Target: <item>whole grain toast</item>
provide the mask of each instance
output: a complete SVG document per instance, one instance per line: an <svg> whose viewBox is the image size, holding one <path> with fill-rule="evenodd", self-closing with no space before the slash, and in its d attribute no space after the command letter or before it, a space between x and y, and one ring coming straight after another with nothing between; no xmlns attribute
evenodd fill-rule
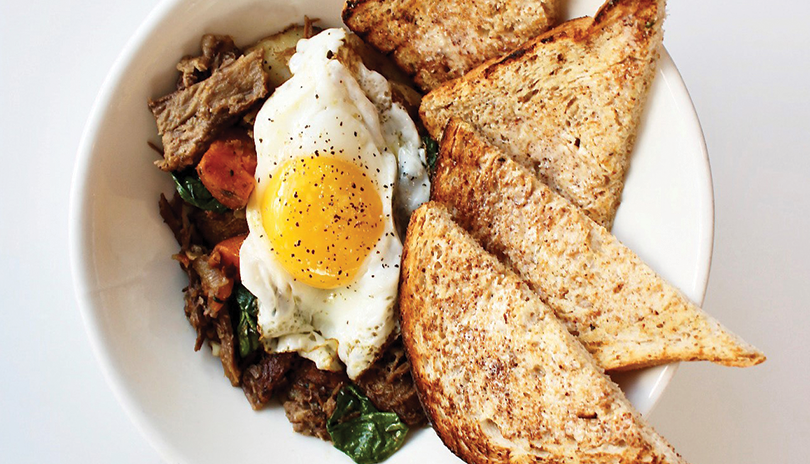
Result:
<svg viewBox="0 0 810 464"><path fill-rule="evenodd" d="M554 190L585 210L591 218L609 228L619 204L625 176L643 108L654 75L663 35L662 26L665 10L665 0L610 0L600 9L593 19L586 17L566 22L529 42L506 56L486 63L460 78L435 89L423 99L420 112L424 124L434 139L439 139L450 117L457 117L470 123L489 141L535 172L537 176Z"/></svg>
<svg viewBox="0 0 810 464"><path fill-rule="evenodd" d="M436 432L448 448L468 463L659 463L686 463L639 415L618 387L607 377L584 348L562 325L526 283L485 251L453 221L445 208L431 201L418 209L411 219L404 249L400 294L402 332L418 393Z"/></svg>
<svg viewBox="0 0 810 464"><path fill-rule="evenodd" d="M766 359L762 353L726 329L653 271L634 253L622 244L606 229L592 220L580 209L535 178L529 171L496 148L483 141L468 124L453 119L444 134L432 187L432 199L452 207L454 218L492 253L500 257L522 276L605 369L626 369L678 361L706 360L730 366L744 367L761 363Z"/></svg>
<svg viewBox="0 0 810 464"><path fill-rule="evenodd" d="M343 17L345 25L383 53L390 54L400 67L413 77L415 82L426 92L443 82L458 77L487 60L504 54L556 24L558 0L348 0L344 6Z"/></svg>

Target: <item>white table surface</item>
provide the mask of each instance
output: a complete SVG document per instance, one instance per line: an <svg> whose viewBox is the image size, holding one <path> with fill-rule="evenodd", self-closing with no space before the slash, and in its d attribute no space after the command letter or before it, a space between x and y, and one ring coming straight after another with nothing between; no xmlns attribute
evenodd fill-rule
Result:
<svg viewBox="0 0 810 464"><path fill-rule="evenodd" d="M774 2L670 0L665 43L690 90L707 139L714 180L716 215L714 255L705 309L769 355L766 364L750 369L731 369L703 363L683 364L650 421L691 463L807 463L810 420L810 232L810 3L784 0ZM121 48L158 0L92 1L41 0L36 2L0 0L0 222L0 289L3 320L0 324L0 462L19 463L163 463L124 413L103 378L92 354L74 297L67 253L68 193L80 135L98 89Z"/></svg>

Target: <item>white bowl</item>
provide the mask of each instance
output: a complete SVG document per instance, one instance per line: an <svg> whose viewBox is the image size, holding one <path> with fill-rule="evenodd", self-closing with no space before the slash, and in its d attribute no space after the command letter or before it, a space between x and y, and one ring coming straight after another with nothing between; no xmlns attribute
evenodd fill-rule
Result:
<svg viewBox="0 0 810 464"><path fill-rule="evenodd" d="M240 389L233 388L224 377L220 363L207 349L194 353L195 333L184 317L181 289L186 285L185 275L170 257L178 248L172 234L159 217L157 205L160 192L168 194L174 189L170 178L152 165L156 155L145 142L158 140L155 123L146 105L147 98L160 96L172 90L176 77L174 66L181 56L198 52L199 36L208 32L233 35L242 46L309 16L325 26L339 26L342 1L232 0L166 0L153 11L121 54L102 87L85 130L74 173L70 215L71 257L77 297L92 344L108 381L127 413L169 462L203 463L228 462L351 462L326 442L295 434L278 405L254 413ZM702 302L708 277L713 235L713 202L710 170L702 133L688 93L671 59L664 51L637 142L614 233L663 276L686 293L693 301ZM616 377L630 399L642 413L649 413L677 368L674 364ZM412 434L405 447L388 462L412 462L419 457L431 456L432 462L459 462L427 427ZM566 13L569 17L595 13L599 1L571 1Z"/></svg>

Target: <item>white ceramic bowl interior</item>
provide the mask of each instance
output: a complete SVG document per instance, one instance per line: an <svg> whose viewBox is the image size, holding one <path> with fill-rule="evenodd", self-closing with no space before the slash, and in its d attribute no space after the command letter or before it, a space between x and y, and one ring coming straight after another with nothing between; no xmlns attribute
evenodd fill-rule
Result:
<svg viewBox="0 0 810 464"><path fill-rule="evenodd" d="M70 219L70 248L76 293L90 339L110 385L128 414L168 462L201 463L230 462L351 462L325 442L293 433L279 405L254 413L240 389L232 388L223 376L221 365L207 347L197 354L193 350L195 333L184 317L182 291L187 281L176 263L169 257L179 249L169 229L162 223L157 206L160 193L171 194L173 186L170 178L152 165L157 155L147 147L147 141L159 142L155 122L145 103L172 90L176 77L174 66L182 55L197 53L202 33L232 34L241 46L302 20L304 15L321 19L321 26L340 26L341 1L299 0L166 0L151 14L121 54L102 87L84 133L74 173ZM657 271L698 303L703 299L710 263L713 227L713 195L705 143L689 95L671 59L664 51L635 149L614 233ZM637 409L649 413L678 366L668 365L615 377ZM388 462L413 462L417 457L431 456L431 462L459 462L428 428L413 433L404 448ZM595 13L599 1L571 1L565 15L571 17Z"/></svg>

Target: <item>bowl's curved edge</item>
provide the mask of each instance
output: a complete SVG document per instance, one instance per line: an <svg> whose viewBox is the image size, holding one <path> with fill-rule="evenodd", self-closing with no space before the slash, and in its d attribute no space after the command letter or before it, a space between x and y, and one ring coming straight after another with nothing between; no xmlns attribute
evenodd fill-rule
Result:
<svg viewBox="0 0 810 464"><path fill-rule="evenodd" d="M88 337L105 379L124 410L150 444L169 462L183 462L181 453L154 431L145 415L132 402L130 394L119 373L103 349L104 341L99 328L98 314L93 310L94 290L91 286L93 271L89 262L82 262L80 258L92 249L92 237L82 231L91 224L90 197L84 181L88 176L94 140L101 125L105 102L109 102L114 89L126 71L131 57L136 53L144 41L159 27L161 22L178 4L178 0L162 0L147 17L116 59L97 96L82 134L73 171L69 205L69 254L76 298ZM699 182L710 202L703 214L703 223L708 225L701 243L701 263L706 263L705 268L697 270L695 280L702 283L701 303L705 297L711 264L714 230L714 199L711 172L707 147L695 108L681 75L667 51L663 48L658 69L668 72L674 72L677 79L667 79L666 83L677 97L678 109L689 118L689 129L700 142L700 150L706 165L706 177ZM659 401L663 392L677 371L679 363L674 363L667 366L658 379L654 388L650 393L651 403L643 414L648 417Z"/></svg>
<svg viewBox="0 0 810 464"><path fill-rule="evenodd" d="M699 305L703 304L707 290L713 253L714 231L714 195L710 161L706 142L696 109L683 79L676 65L666 49L662 45L659 66L660 75L666 78L667 73L673 73L677 79L665 79L667 86L672 90L671 94L676 96L676 103L680 111L688 116L683 119L689 121L688 130L695 134L695 140L699 140L699 150L702 154L706 176L699 184L704 190L703 197L709 199L707 207L703 212L703 223L708 225L701 240L700 263L705 263L704 267L696 272L695 278L700 284ZM649 396L653 401L643 414L646 418L653 412L660 401L664 392L679 368L680 363L670 363L659 377Z"/></svg>
<svg viewBox="0 0 810 464"><path fill-rule="evenodd" d="M81 257L89 255L93 245L91 235L82 232L90 227L92 216L90 205L91 196L84 181L89 175L94 141L100 128L105 108L105 102L109 102L114 90L126 72L132 58L151 34L159 27L161 22L178 4L178 0L161 0L139 26L115 60L96 97L84 128L79 145L72 175L69 199L68 230L68 247L75 297L92 350L108 385L124 411L150 445L168 462L184 462L181 454L168 442L154 432L143 412L134 405L126 386L103 347L104 342L101 334L99 316L94 310L99 307L98 302L92 303L98 291L91 286L93 271L89 262L82 262Z"/></svg>

